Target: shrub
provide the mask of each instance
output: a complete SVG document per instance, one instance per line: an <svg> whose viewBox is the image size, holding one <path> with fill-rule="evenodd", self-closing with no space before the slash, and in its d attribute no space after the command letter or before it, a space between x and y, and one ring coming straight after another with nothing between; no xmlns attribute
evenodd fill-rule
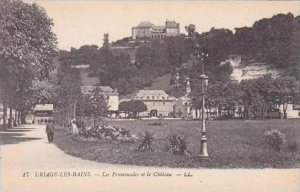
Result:
<svg viewBox="0 0 300 192"><path fill-rule="evenodd" d="M167 147L167 151L171 152L172 154L179 155L185 155L189 156L191 155L189 151L187 150L188 146L188 142L187 138L178 136L177 134L173 134L173 135L168 136L168 139L167 137L169 143Z"/></svg>
<svg viewBox="0 0 300 192"><path fill-rule="evenodd" d="M146 131L142 137L142 141L140 145L138 147L138 151L140 151L145 152L154 151L154 144L153 144L155 139L154 134L154 133Z"/></svg>
<svg viewBox="0 0 300 192"><path fill-rule="evenodd" d="M86 139L94 140L96 139L106 141L111 141L111 140L115 141L124 142L135 142L137 138L135 135L131 134L130 133L129 131L123 128L120 128L112 126L104 125L99 125L101 126L94 127L88 130L83 129L80 133L82 140L88 140Z"/></svg>
<svg viewBox="0 0 300 192"><path fill-rule="evenodd" d="M264 134L264 143L266 143L270 148L274 150L279 151L285 148L287 142L285 134L281 133L280 131L276 129L271 129L273 130L266 131Z"/></svg>
<svg viewBox="0 0 300 192"><path fill-rule="evenodd" d="M293 140L294 141L289 142L287 146L287 149L291 152L297 152L299 149L299 143L298 145L297 141Z"/></svg>

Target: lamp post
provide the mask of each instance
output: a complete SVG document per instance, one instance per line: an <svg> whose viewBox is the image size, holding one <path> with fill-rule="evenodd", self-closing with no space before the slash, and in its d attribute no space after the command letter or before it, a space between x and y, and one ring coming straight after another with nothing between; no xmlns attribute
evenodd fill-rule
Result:
<svg viewBox="0 0 300 192"><path fill-rule="evenodd" d="M208 83L209 76L208 78L208 76L204 74L204 57L208 57L208 54L201 53L202 70L202 74L200 77L201 82L202 102L202 128L201 132L202 134L201 139L201 143L200 156L199 154L200 159L208 159L209 157L207 150L207 140L206 133L205 116L205 93ZM198 56L199 58L199 55Z"/></svg>

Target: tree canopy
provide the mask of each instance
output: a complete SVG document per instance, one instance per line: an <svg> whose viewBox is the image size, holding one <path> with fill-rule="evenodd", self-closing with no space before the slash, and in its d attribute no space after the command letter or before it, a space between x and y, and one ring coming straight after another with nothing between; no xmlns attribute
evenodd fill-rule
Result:
<svg viewBox="0 0 300 192"><path fill-rule="evenodd" d="M32 103L27 100L31 98L30 86L31 88L34 82L48 78L49 74L54 67L53 64L53 60L57 53L56 44L56 37L52 30L53 23L44 10L36 4L28 4L18 0L4 0L0 2L0 85L0 94L2 103L6 106L22 111L31 107Z"/></svg>

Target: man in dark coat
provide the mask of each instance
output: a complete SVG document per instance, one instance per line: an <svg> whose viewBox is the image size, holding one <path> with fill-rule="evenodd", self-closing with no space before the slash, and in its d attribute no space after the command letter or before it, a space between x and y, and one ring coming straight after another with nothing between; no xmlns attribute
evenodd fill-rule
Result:
<svg viewBox="0 0 300 192"><path fill-rule="evenodd" d="M48 139L48 142L51 143L53 142L54 134L54 120L50 119L49 120L46 126L46 131Z"/></svg>

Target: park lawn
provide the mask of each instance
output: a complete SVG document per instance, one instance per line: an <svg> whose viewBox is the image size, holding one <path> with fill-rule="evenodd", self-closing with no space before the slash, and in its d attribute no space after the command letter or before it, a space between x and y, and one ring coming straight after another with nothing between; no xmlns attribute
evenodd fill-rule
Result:
<svg viewBox="0 0 300 192"><path fill-rule="evenodd" d="M54 142L60 148L67 153L74 156L95 161L110 163L150 166L183 167L229 168L300 168L300 119L290 119L282 120L251 120L247 121L237 120L211 121L207 124L208 152L211 158L207 161L201 161L196 158L200 151L201 121L169 120L155 120L115 121L105 121L106 124L122 127L137 135L143 134L147 130L153 132L155 136L155 152L138 152L136 149L140 142L132 143L97 142L79 141L74 140L68 131L61 129L57 130ZM263 136L264 132L271 129L277 129L286 134L288 143L294 145L292 150L288 149L281 151L275 151L271 149L263 143ZM192 153L192 157L184 156L174 155L166 151L164 147L168 144L167 136L175 133L187 138L189 142L188 150ZM161 121L161 126L150 124Z"/></svg>

